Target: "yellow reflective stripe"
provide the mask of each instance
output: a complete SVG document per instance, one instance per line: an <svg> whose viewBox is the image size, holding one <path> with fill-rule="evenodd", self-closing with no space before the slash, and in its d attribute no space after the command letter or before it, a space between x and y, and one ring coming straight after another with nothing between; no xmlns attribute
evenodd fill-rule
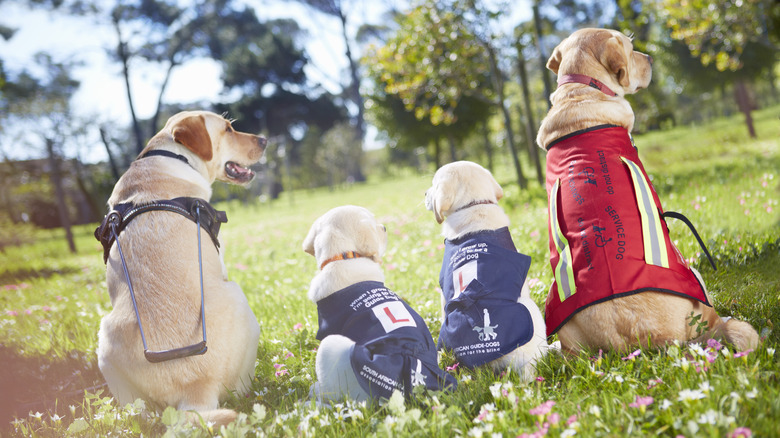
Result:
<svg viewBox="0 0 780 438"><path fill-rule="evenodd" d="M620 157L623 162L628 166L632 179L636 195L638 208L641 216L642 230L645 258L646 263L667 268L669 267L669 261L660 216L652 195L652 190L649 184L638 165L624 157Z"/></svg>
<svg viewBox="0 0 780 438"><path fill-rule="evenodd" d="M557 202L560 180L558 179L554 184L550 193L549 206L549 225L554 243L559 253L559 259L557 264L554 269L554 274L558 289L559 298L561 302L573 295L576 291L574 279L573 267L571 251L567 240L562 232L558 221Z"/></svg>

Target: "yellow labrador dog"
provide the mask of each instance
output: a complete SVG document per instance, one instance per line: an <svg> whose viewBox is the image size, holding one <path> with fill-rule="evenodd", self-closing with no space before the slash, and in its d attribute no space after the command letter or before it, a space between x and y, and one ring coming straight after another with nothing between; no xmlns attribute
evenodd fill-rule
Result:
<svg viewBox="0 0 780 438"><path fill-rule="evenodd" d="M647 87L651 79L652 57L633 50L632 40L618 31L602 29L581 29L562 41L554 50L546 66L558 75L558 88L551 96L552 107L541 125L537 138L538 145L547 150L547 186L549 205L550 260L555 279L548 295L545 311L548 336L557 332L564 350L575 352L582 348L609 348L624 350L637 345L663 345L673 341L704 340L711 337L724 338L739 349L754 348L758 342L758 334L748 323L717 316L699 273L690 268L670 239L660 201L640 161L630 135L634 122L634 112L624 96Z"/></svg>
<svg viewBox="0 0 780 438"><path fill-rule="evenodd" d="M218 409L218 402L230 392L245 393L253 379L259 333L259 325L239 285L228 280L223 258L224 250L217 237L220 222L227 221L208 204L214 180L244 185L255 175L248 167L259 160L265 148L266 138L234 131L229 120L210 112L195 111L176 114L168 120L164 128L149 141L145 149L117 183L108 202L115 221L120 247L114 242L109 216L95 233L104 246L104 258L107 264L107 283L113 308L102 320L98 336L99 367L116 399L123 405L141 398L159 407L173 406L181 410L197 411L197 415L190 414L191 421L203 420L226 425L235 419L237 413L228 409ZM202 254L202 282L205 313L205 333L201 317L201 282L199 250ZM124 258L135 297L131 296L121 258ZM133 300L146 338L142 340ZM197 348L186 355L176 354L195 344Z"/></svg>
<svg viewBox="0 0 780 438"><path fill-rule="evenodd" d="M435 344L424 320L397 295L384 286L384 275L380 265L387 243L387 231L366 208L354 206L341 206L331 210L315 221L303 243L303 250L315 257L320 270L311 283L308 296L317 305L319 325L317 337L321 342L316 358L317 381L312 389L312 396L321 404L345 398L359 401L389 398L396 389L409 397L414 387L420 385L431 390L454 388L458 382L438 367Z"/></svg>
<svg viewBox="0 0 780 438"><path fill-rule="evenodd" d="M433 212L445 238L445 252L440 277L442 296L443 321L439 339L439 348L451 349L460 364L471 368L487 364L497 372L510 368L526 380L534 378L536 361L548 351L544 319L538 307L532 300L525 280L531 263L531 257L517 252L509 231L509 218L498 204L503 195L503 190L488 170L473 162L459 161L442 166L436 173L425 197L425 207Z"/></svg>

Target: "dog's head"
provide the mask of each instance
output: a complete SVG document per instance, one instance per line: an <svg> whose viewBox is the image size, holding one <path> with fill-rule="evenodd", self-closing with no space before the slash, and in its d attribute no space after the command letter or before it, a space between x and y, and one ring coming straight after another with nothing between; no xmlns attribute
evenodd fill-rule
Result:
<svg viewBox="0 0 780 438"><path fill-rule="evenodd" d="M501 187L489 171L476 163L465 161L458 161L442 166L435 174L430 188L425 192L425 207L434 213L437 222L441 224L447 216L466 206L481 202L496 203L503 197L503 191Z"/></svg>
<svg viewBox="0 0 780 438"><path fill-rule="evenodd" d="M162 130L151 139L142 154L151 149L156 149L161 145L169 145L171 139L182 148L189 158L196 158L202 161L206 173L205 177L211 182L215 180L242 185L249 183L255 175L248 167L260 160L267 143L265 137L234 131L230 120L209 111L185 111L170 117Z"/></svg>
<svg viewBox="0 0 780 438"><path fill-rule="evenodd" d="M652 74L652 58L648 55L633 50L631 39L622 33L614 30L604 29L585 28L575 32L561 42L554 50L547 63L547 68L560 76L572 74L586 75L601 81L619 95L634 93L639 89L649 86Z"/></svg>
<svg viewBox="0 0 780 438"><path fill-rule="evenodd" d="M316 220L310 229L303 243L303 250L316 258L319 266L331 258L350 251L356 253L361 257L369 258L379 263L385 251L387 242L387 235L385 227L377 222L373 214L368 210L362 207L348 205L334 208Z"/></svg>

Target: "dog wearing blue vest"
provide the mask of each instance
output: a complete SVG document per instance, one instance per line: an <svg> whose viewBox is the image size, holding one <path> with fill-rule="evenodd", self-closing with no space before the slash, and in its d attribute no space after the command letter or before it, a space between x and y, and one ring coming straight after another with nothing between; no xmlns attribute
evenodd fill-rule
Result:
<svg viewBox="0 0 780 438"><path fill-rule="evenodd" d="M442 291L443 320L437 348L452 350L460 365L472 368L486 364L499 373L509 368L526 381L535 376L537 360L553 348L547 345L545 323L539 308L531 298L526 278L531 262L530 256L517 252L509 231L509 218L498 204L503 195L503 190L488 170L473 162L459 161L442 166L433 177L432 185L425 193L425 207L432 211L445 239L445 251L439 280Z"/></svg>
<svg viewBox="0 0 780 438"><path fill-rule="evenodd" d="M340 206L329 211L314 222L303 243L303 250L315 257L319 271L311 282L308 297L317 305L319 325L317 337L321 342L316 358L317 381L312 388L312 395L318 403L326 403L346 399L361 401L389 398L396 389L409 398L415 386L421 385L430 390L453 389L456 385L456 379L438 367L436 348L429 330L423 319L402 299L384 286L384 274L380 265L387 243L387 231L366 208L354 206Z"/></svg>

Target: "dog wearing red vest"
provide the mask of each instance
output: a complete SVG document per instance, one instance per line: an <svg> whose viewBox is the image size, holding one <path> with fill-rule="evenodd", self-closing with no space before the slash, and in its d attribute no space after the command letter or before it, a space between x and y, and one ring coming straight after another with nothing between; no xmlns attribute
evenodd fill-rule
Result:
<svg viewBox="0 0 780 438"><path fill-rule="evenodd" d="M538 145L547 151L547 177L550 259L555 278L547 297L545 316L548 335L558 334L563 350L575 353L584 348L601 348L625 351L636 346L661 346L674 341L701 341L711 338L725 339L740 350L754 348L760 342L756 331L746 322L717 316L699 273L689 266L670 239L660 201L642 165L630 134L634 123L634 112L624 96L649 86L652 74L652 57L634 50L631 39L618 31L604 29L580 29L562 41L554 50L546 67L558 75L558 89L550 96L552 107L542 122L537 138Z"/></svg>

